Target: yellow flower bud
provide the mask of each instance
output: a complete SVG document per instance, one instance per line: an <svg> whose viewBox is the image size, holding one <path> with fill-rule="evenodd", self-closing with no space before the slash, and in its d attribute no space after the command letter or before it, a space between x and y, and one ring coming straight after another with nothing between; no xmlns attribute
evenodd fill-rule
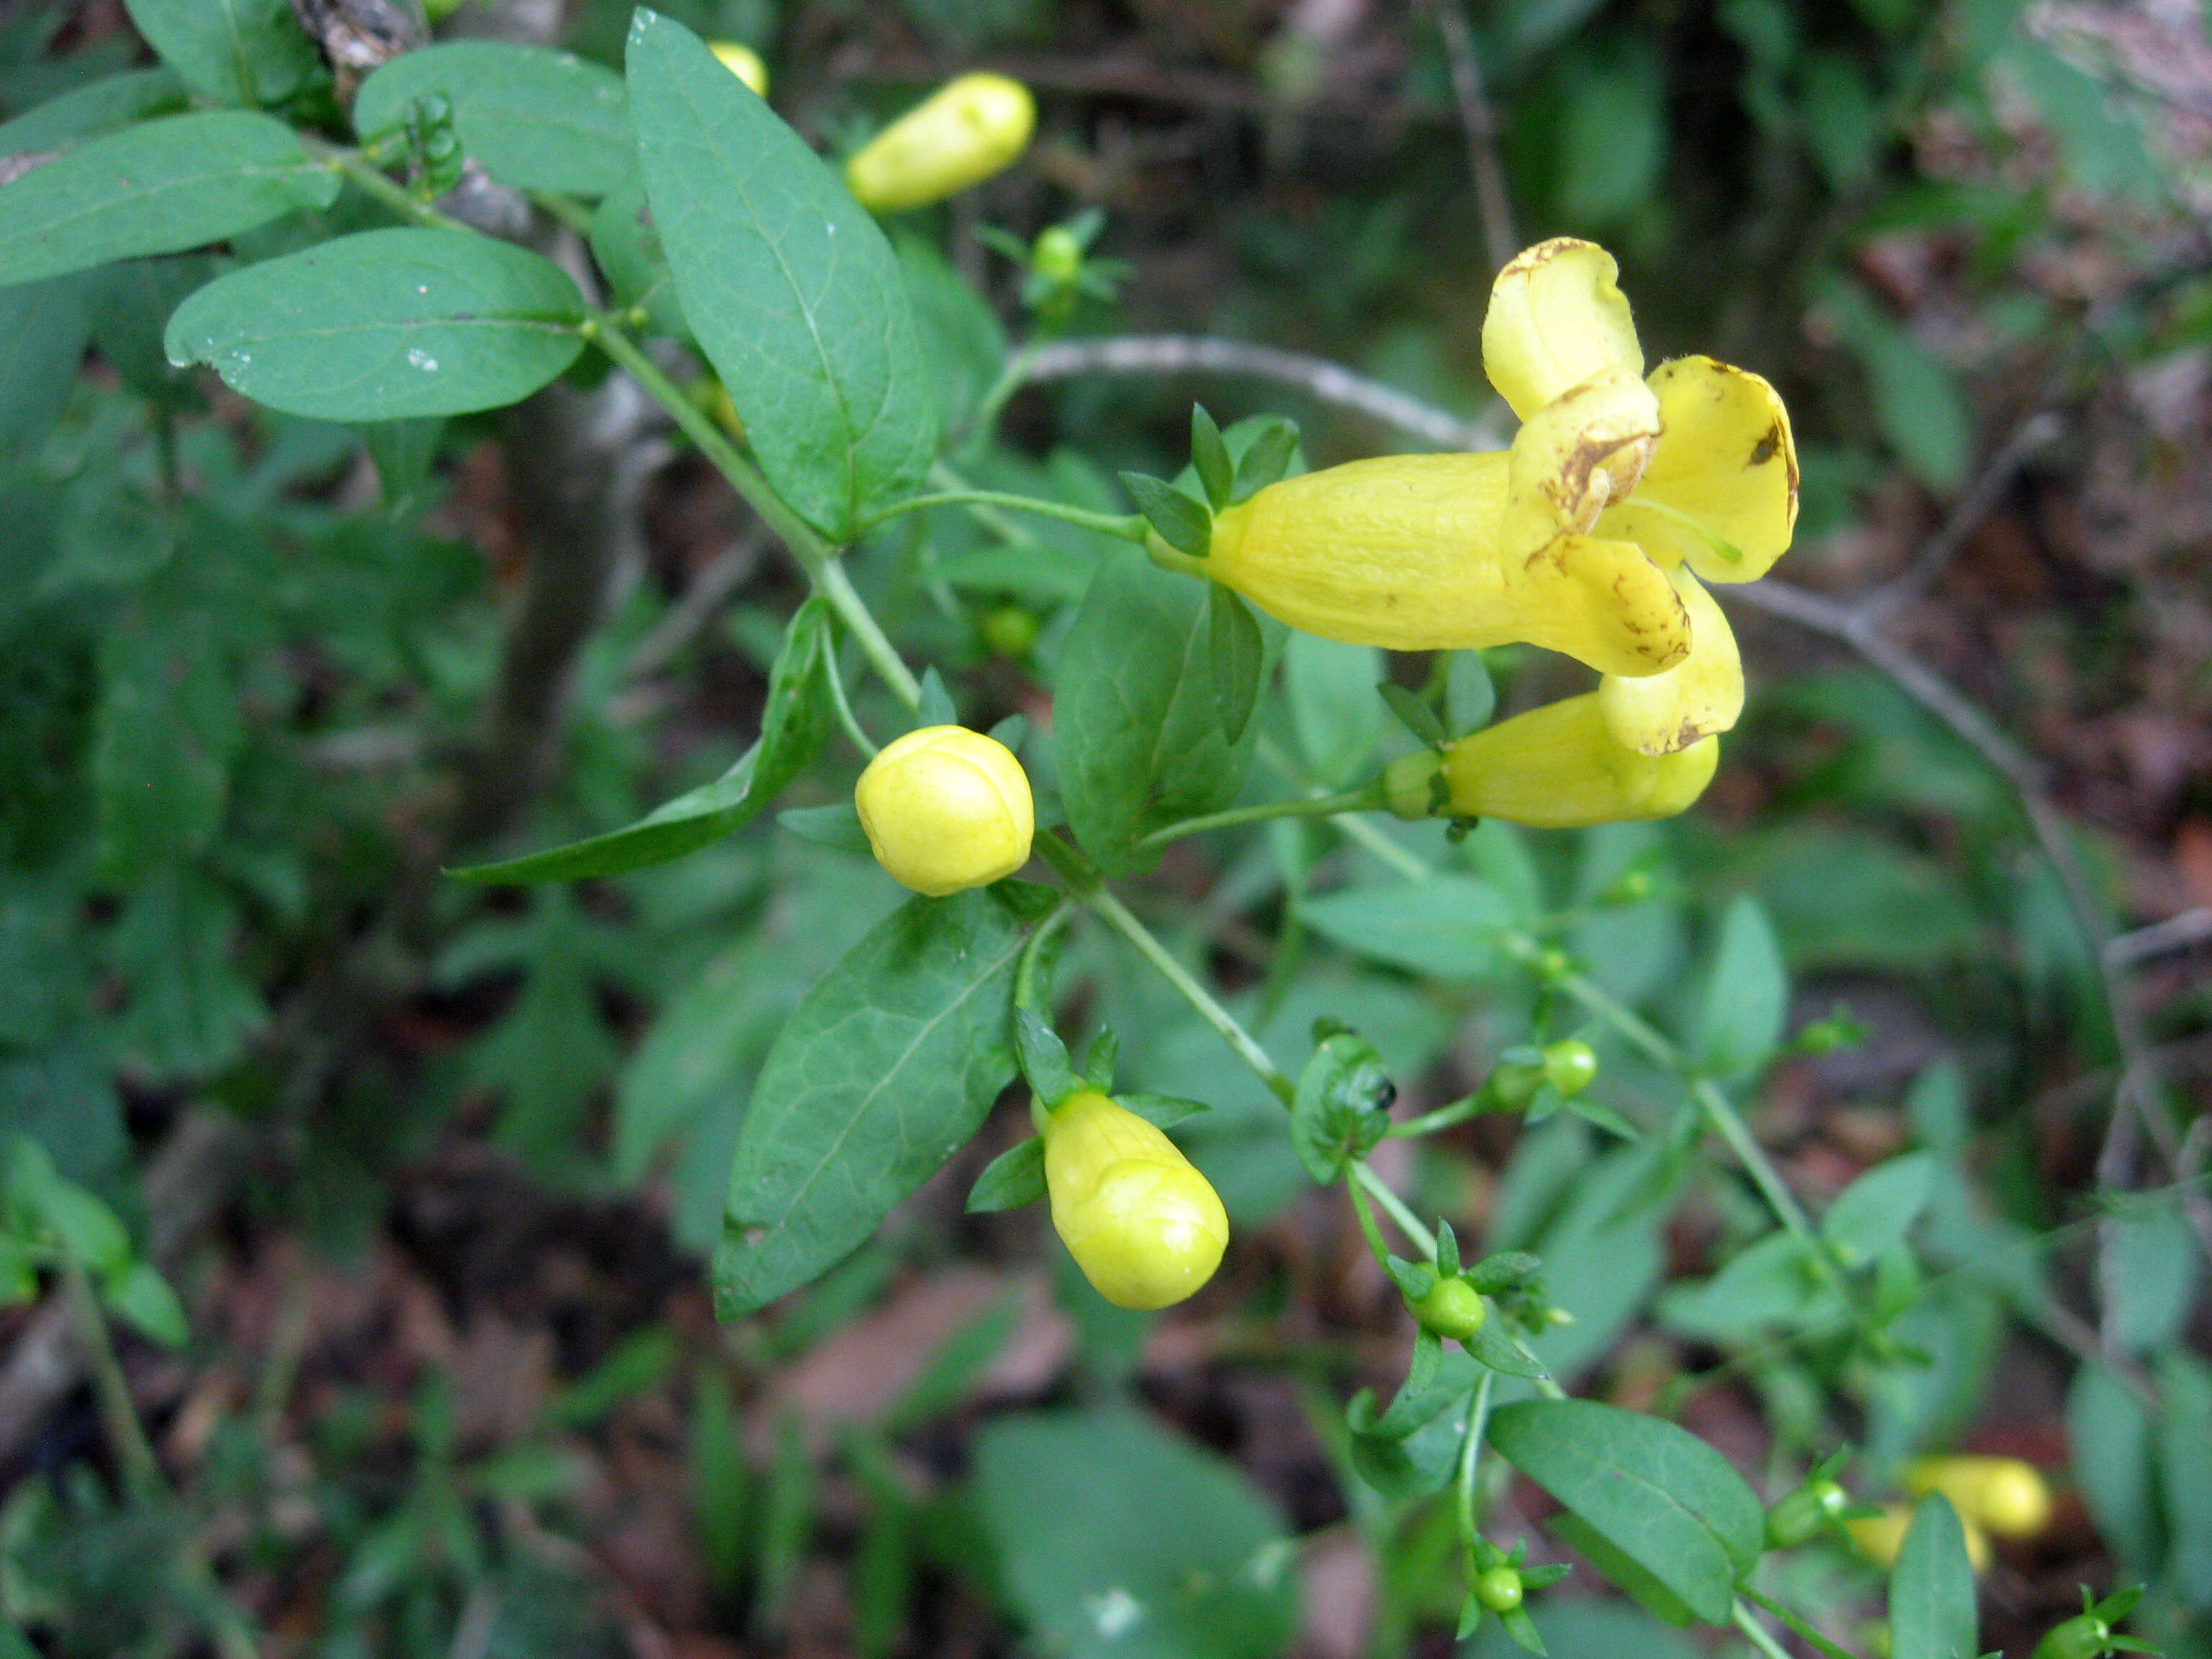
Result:
<svg viewBox="0 0 2212 1659"><path fill-rule="evenodd" d="M1618 266L1611 254L1587 241L1559 237L1525 250L1504 269L1495 281L1481 332L1485 368L1493 386L1521 419L1527 422L1546 405L1605 371L1626 369L1632 379L1643 376L1643 356L1628 304L1617 285Z"/></svg>
<svg viewBox="0 0 2212 1659"><path fill-rule="evenodd" d="M1003 76L978 72L957 77L878 134L849 160L845 173L848 187L864 207L881 214L929 205L982 181L1012 164L1023 153L1035 125L1035 103L1024 85Z"/></svg>
<svg viewBox="0 0 2212 1659"><path fill-rule="evenodd" d="M1903 1486L1917 1498L1930 1491L1941 1491L1964 1518L1967 1517L1998 1537L2025 1540L2039 1535L2049 1525L2053 1506L2049 1487L2039 1469L2023 1460L2004 1456L1960 1455L1917 1459L1905 1469Z"/></svg>
<svg viewBox="0 0 2212 1659"><path fill-rule="evenodd" d="M1856 1547L1871 1563L1885 1570L1893 1567L1899 1555L1914 1513L1911 1505L1885 1504L1880 1516L1847 1520L1844 1523ZM1987 1571L1992 1555L1987 1534L1976 1520L1961 1510L1960 1517L1971 1569L1978 1577Z"/></svg>
<svg viewBox="0 0 2212 1659"><path fill-rule="evenodd" d="M1033 799L1027 778L1017 758L996 740L958 726L939 726L911 732L883 748L863 772L855 788L854 805L876 859L902 885L936 897L988 884L1016 872L1029 860L1034 828Z"/></svg>
<svg viewBox="0 0 2212 1659"><path fill-rule="evenodd" d="M1650 377L1663 433L1633 496L1607 509L1597 521L1597 534L1634 540L1666 566L1686 563L1706 581L1745 582L1764 575L1791 543L1798 506L1798 466L1788 413L1770 384L1756 374L1698 356L1664 362Z"/></svg>
<svg viewBox="0 0 2212 1659"><path fill-rule="evenodd" d="M1744 704L1745 685L1738 646L1723 611L1686 568L1677 568L1672 579L1692 623L1692 650L1680 663L1659 674L1634 678L1608 675L1602 678L1597 696L1607 730L1618 742L1646 756L1668 756L1735 726Z"/></svg>
<svg viewBox="0 0 2212 1659"><path fill-rule="evenodd" d="M1332 639L1405 650L1479 647L1519 641L1565 653L1607 673L1650 675L1679 662L1690 651L1690 625L1681 601L1661 569L1633 544L1551 532L1535 555L1507 556L1500 544L1511 461L1499 453L1376 457L1278 482L1216 515L1205 572L1291 627Z"/></svg>
<svg viewBox="0 0 2212 1659"><path fill-rule="evenodd" d="M1085 1091L1070 1097L1051 1113L1043 1126L1046 1177L1054 1229L1091 1285L1109 1303L1127 1309L1157 1310L1182 1300L1200 1289L1217 1269L1229 1238L1225 1212L1211 1185L1158 1127L1098 1092Z"/></svg>
<svg viewBox="0 0 2212 1659"><path fill-rule="evenodd" d="M757 52L745 45L732 41L718 41L708 44L713 55L757 96L765 98L768 91L769 77L766 64Z"/></svg>
<svg viewBox="0 0 2212 1659"><path fill-rule="evenodd" d="M1682 811L1700 795L1717 768L1718 740L1711 737L1674 753L1653 757L1621 745L1609 732L1595 693L1543 706L1461 738L1441 756L1424 750L1389 767L1384 777L1391 809L1403 818L1432 815L1496 818L1531 827L1559 828L1668 817Z"/></svg>

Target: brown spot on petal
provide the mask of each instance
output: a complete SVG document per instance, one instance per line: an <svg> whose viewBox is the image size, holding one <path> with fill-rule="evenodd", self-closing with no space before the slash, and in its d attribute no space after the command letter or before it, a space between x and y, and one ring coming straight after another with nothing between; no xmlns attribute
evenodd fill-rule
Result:
<svg viewBox="0 0 2212 1659"><path fill-rule="evenodd" d="M1766 464L1778 453L1782 446L1781 425L1778 422L1771 426L1752 452L1749 465L1754 468Z"/></svg>

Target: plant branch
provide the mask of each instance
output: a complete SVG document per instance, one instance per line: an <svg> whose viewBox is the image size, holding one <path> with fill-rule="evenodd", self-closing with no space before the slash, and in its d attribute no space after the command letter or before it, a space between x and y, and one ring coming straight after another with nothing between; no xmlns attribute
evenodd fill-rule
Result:
<svg viewBox="0 0 2212 1659"><path fill-rule="evenodd" d="M1498 146L1498 126L1485 92L1479 53L1460 0L1425 0L1443 39L1449 62L1455 101L1468 149L1471 174L1491 265L1502 270L1521 249Z"/></svg>
<svg viewBox="0 0 2212 1659"><path fill-rule="evenodd" d="M1413 1244L1425 1258L1433 1262L1437 1254L1437 1237L1419 1218L1388 1184L1364 1161L1353 1161L1348 1167L1349 1178L1372 1196L1410 1243Z"/></svg>
<svg viewBox="0 0 2212 1659"><path fill-rule="evenodd" d="M1146 541L1150 525L1140 514L1111 514L1007 492L961 489L912 497L890 506L870 519L862 528L862 534L905 514L939 506L991 507L1024 512L1062 521L1140 544Z"/></svg>
<svg viewBox="0 0 2212 1659"><path fill-rule="evenodd" d="M1124 336L1047 343L1037 348L1025 364L1026 379L1033 383L1094 373L1152 374L1206 372L1261 379L1296 388L1321 401L1369 416L1445 450L1493 451L1505 447L1490 414L1472 421L1424 402L1328 360L1218 337L1188 336Z"/></svg>
<svg viewBox="0 0 2212 1659"><path fill-rule="evenodd" d="M1139 848L1155 847L1216 829L1279 818L1328 817L1381 809L1385 804L1379 781L1353 791L1293 800L1262 803L1208 814L1170 824L1144 837L1135 844Z"/></svg>

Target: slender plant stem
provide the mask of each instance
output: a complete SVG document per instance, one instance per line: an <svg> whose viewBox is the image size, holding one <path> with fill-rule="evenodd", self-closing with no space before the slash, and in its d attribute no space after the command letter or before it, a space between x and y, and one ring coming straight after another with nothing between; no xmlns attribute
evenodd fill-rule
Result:
<svg viewBox="0 0 2212 1659"><path fill-rule="evenodd" d="M939 506L963 506L1001 508L1053 519L1141 544L1146 540L1150 525L1141 515L1109 514L1043 499L993 490L957 489L908 498L882 510L863 526L864 532L908 513Z"/></svg>
<svg viewBox="0 0 2212 1659"><path fill-rule="evenodd" d="M1025 343L1011 353L998 379L978 402L962 443L963 454L979 450L990 440L1005 406L1030 378L1030 364L1040 343L1032 340Z"/></svg>
<svg viewBox="0 0 2212 1659"><path fill-rule="evenodd" d="M1479 1090L1462 1098L1417 1117L1392 1125L1386 1132L1386 1138L1409 1138L1434 1133L1490 1109L1491 1103L1485 1091Z"/></svg>
<svg viewBox="0 0 2212 1659"><path fill-rule="evenodd" d="M1136 844L1140 848L1157 846L1212 830L1279 818L1329 817L1379 809L1384 803L1379 780L1359 789L1333 795L1286 801L1271 802L1225 810L1170 824L1140 839Z"/></svg>
<svg viewBox="0 0 2212 1659"><path fill-rule="evenodd" d="M566 197L550 192L533 191L528 193L529 200L545 213L580 235L588 237L592 228L594 216L590 209Z"/></svg>
<svg viewBox="0 0 2212 1659"><path fill-rule="evenodd" d="M1035 927L1018 961L1013 994L1015 1006L1025 1008L1049 1020L1050 1012L1040 999L1037 981L1043 953L1052 938L1067 927L1073 915L1073 907L1064 902Z"/></svg>
<svg viewBox="0 0 2212 1659"><path fill-rule="evenodd" d="M836 650L834 647L824 653L823 664L836 714L848 737L866 758L872 759L880 750L880 746L872 739L859 721L850 704Z"/></svg>
<svg viewBox="0 0 2212 1659"><path fill-rule="evenodd" d="M400 216L424 228L479 234L472 226L446 214L394 181L358 150L324 146L320 151L328 164L362 190Z"/></svg>
<svg viewBox="0 0 2212 1659"><path fill-rule="evenodd" d="M779 497L760 472L627 333L612 313L596 313L583 325L587 337L626 371L668 411L678 426L793 554L818 592L823 593L855 637L879 677L908 709L920 707L921 686L851 583L832 547Z"/></svg>
<svg viewBox="0 0 2212 1659"><path fill-rule="evenodd" d="M1731 1615L1733 1622L1744 1632L1766 1659L1790 1659L1790 1656L1739 1599L1732 1603Z"/></svg>
<svg viewBox="0 0 2212 1659"><path fill-rule="evenodd" d="M62 1276L87 1353L97 1401L129 1489L142 1500L166 1494L167 1481L132 1400L111 1332L88 1273L74 1255L66 1255L62 1261Z"/></svg>
<svg viewBox="0 0 2212 1659"><path fill-rule="evenodd" d="M1363 1235L1377 1264L1387 1267L1391 1253L1375 1217L1372 1206L1358 1184L1349 1182L1346 1188Z"/></svg>
<svg viewBox="0 0 2212 1659"><path fill-rule="evenodd" d="M1462 1539L1470 1557L1470 1577L1474 1540L1479 1534L1474 1504L1476 1477L1480 1447L1489 1413L1492 1385L1496 1373L1486 1369L1471 1398L1455 1484L1456 1502Z"/></svg>
<svg viewBox="0 0 2212 1659"><path fill-rule="evenodd" d="M1769 1613L1793 1631L1812 1641L1824 1651L1832 1656L1840 1653L1847 1659L1857 1659L1850 1652L1818 1636L1804 1620L1784 1606L1746 1583L1738 1587L1738 1595ZM1740 1614L1745 1612L1740 1601L1734 1611Z"/></svg>
<svg viewBox="0 0 2212 1659"><path fill-rule="evenodd" d="M1353 1162L1349 1168L1350 1178L1373 1197L1402 1233L1431 1263L1437 1255L1437 1238L1418 1218L1389 1186L1364 1162Z"/></svg>

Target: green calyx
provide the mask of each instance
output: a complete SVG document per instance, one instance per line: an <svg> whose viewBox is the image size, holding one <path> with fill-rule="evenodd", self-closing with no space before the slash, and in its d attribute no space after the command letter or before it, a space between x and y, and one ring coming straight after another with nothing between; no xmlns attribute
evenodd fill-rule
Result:
<svg viewBox="0 0 2212 1659"><path fill-rule="evenodd" d="M1462 1278L1443 1277L1419 1298L1409 1300L1409 1305L1421 1327L1446 1340L1464 1341L1480 1332L1488 1318L1488 1307L1481 1294Z"/></svg>

